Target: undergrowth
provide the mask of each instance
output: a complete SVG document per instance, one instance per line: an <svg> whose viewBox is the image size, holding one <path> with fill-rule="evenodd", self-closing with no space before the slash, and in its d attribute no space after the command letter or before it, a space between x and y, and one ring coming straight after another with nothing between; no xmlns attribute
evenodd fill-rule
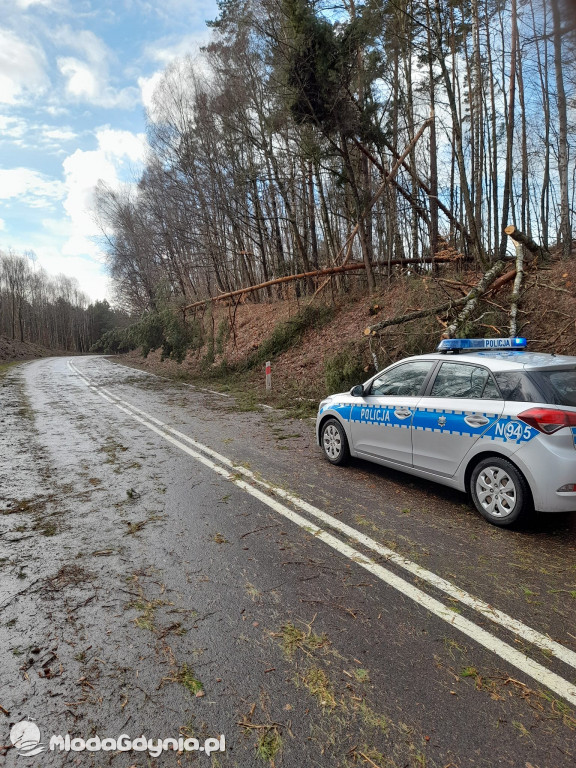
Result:
<svg viewBox="0 0 576 768"><path fill-rule="evenodd" d="M348 390L355 385L364 382L369 376L367 371L371 368L364 360L364 356L354 343L348 343L343 349L331 357L327 358L324 364L324 371L326 391L331 393L336 392L342 392Z"/></svg>
<svg viewBox="0 0 576 768"><path fill-rule="evenodd" d="M334 315L334 308L330 306L306 306L292 318L277 325L267 339L244 361L231 367L224 358L216 368L214 362L217 354L222 354L231 329L226 321L221 322L216 333L206 331L201 322L195 318L185 319L180 311L170 308L145 314L137 323L123 329L114 329L104 334L93 346L90 351L108 354L123 353L140 348L143 356L147 357L150 351L162 348L162 360L169 358L181 363L189 352L205 350L201 362L202 369L213 376L226 376L236 371L249 370L283 353L300 342L305 332L311 328L320 328L328 323Z"/></svg>
<svg viewBox="0 0 576 768"><path fill-rule="evenodd" d="M161 348L162 352L161 360L169 358L181 363L189 351L197 350L205 344L205 335L201 324L195 319L185 320L179 311L168 308L156 312L147 313L139 321L124 329L114 329L104 334L92 347L90 351L108 354L123 353L140 348L143 356L147 357L151 351Z"/></svg>

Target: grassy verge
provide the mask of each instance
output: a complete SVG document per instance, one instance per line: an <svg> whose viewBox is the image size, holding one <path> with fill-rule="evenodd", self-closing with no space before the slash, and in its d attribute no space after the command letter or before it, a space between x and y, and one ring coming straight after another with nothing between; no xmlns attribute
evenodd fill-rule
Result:
<svg viewBox="0 0 576 768"><path fill-rule="evenodd" d="M318 403L322 396L323 387L319 387L312 390L308 387L299 386L297 382L289 382L276 385L270 392L265 389L265 377L263 371L251 369L237 372L227 377L206 375L190 378L190 382L199 387L212 389L233 396L235 403L235 409L241 411L253 411L260 410L262 405L267 405L273 408L284 409L291 418L308 418L316 415Z"/></svg>
<svg viewBox="0 0 576 768"><path fill-rule="evenodd" d="M0 378L2 378L15 366L19 365L23 361L14 361L10 362L6 362L0 363Z"/></svg>

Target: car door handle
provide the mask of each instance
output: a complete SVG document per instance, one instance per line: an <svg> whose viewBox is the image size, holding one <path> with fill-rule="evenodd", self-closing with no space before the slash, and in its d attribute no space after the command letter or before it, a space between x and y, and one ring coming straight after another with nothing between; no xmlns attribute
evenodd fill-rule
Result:
<svg viewBox="0 0 576 768"><path fill-rule="evenodd" d="M399 409L394 411L394 414L397 418L402 420L408 418L412 415L411 411L407 409Z"/></svg>
<svg viewBox="0 0 576 768"><path fill-rule="evenodd" d="M491 420L483 416L471 415L464 418L465 423L472 427L478 427L483 426L489 424L490 421Z"/></svg>

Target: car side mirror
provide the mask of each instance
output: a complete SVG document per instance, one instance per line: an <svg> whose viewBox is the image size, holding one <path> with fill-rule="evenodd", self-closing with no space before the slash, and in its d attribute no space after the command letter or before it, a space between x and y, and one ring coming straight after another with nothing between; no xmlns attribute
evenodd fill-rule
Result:
<svg viewBox="0 0 576 768"><path fill-rule="evenodd" d="M349 394L353 397L362 397L364 394L364 388L362 384L360 384L355 386L351 389Z"/></svg>

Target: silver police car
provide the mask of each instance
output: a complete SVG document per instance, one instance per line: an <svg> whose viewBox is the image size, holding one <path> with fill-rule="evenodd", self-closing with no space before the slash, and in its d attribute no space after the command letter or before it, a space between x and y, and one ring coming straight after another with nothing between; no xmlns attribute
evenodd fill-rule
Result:
<svg viewBox="0 0 576 768"><path fill-rule="evenodd" d="M332 395L320 402L316 425L318 442L329 462L339 465L354 456L468 492L478 510L491 524L508 527L531 509L542 512L576 512L576 357L527 352L525 338L505 339L449 339L441 342L436 353L407 358L383 370L364 384L353 387L350 392Z"/></svg>

